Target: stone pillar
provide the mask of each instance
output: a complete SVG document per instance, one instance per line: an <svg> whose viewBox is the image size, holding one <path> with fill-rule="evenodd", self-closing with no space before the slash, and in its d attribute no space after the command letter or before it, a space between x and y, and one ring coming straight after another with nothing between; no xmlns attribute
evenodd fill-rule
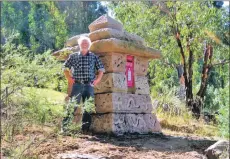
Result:
<svg viewBox="0 0 230 159"><path fill-rule="evenodd" d="M122 24L114 19L106 15L103 15L90 24L89 27L90 33L77 35L67 40L64 49L54 52L53 54L58 60L63 61L67 59L69 54L80 51L77 42L81 35L87 36L91 39L92 43L90 51L98 55L105 67L106 71L100 83L95 88L95 102L96 114L93 115L91 130L98 133L112 133L116 135L121 135L125 133L138 133L143 134L151 132L160 132L161 128L159 123L155 114L152 113L153 109L152 102L149 93L149 87L148 80L146 76L148 67L148 60L160 58L161 55L159 51L153 49L145 46L144 39L134 34L131 34L125 31ZM82 117L80 109L75 115L74 122L79 123ZM68 86L69 93L71 90L71 85Z"/></svg>
<svg viewBox="0 0 230 159"><path fill-rule="evenodd" d="M122 24L108 16L104 15L99 18L89 25L90 32L88 37L91 39L92 43L90 50L99 56L103 63L106 71L100 83L95 88L95 100L96 114L93 115L91 130L98 133L112 133L116 135L121 135L127 133L138 133L143 134L151 132L160 132L161 128L156 116L152 112L153 108L149 92L149 84L146 76L148 67L148 63L150 59L160 58L160 52L156 50L144 46L144 40L138 36L124 31ZM129 58L133 59L131 62Z"/></svg>

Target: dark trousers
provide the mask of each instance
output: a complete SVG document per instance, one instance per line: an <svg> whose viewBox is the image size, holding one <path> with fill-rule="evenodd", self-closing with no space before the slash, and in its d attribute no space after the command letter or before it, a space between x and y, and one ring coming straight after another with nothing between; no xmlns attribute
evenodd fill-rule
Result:
<svg viewBox="0 0 230 159"><path fill-rule="evenodd" d="M77 107L80 103L82 101L83 103L88 99L91 97L94 98L94 88L89 84L74 83L73 86L71 94L71 98L76 100L76 107L75 105L73 114L77 111ZM91 118L91 113L84 110L82 118L82 131L88 131L91 124L92 119ZM69 116L68 115L63 119L63 123L70 122L69 120Z"/></svg>

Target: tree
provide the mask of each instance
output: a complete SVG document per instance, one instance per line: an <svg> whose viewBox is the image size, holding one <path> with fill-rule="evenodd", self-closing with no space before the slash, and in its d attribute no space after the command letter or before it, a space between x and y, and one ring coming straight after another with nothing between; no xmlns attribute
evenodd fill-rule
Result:
<svg viewBox="0 0 230 159"><path fill-rule="evenodd" d="M58 49L62 48L67 37L67 31L65 21L65 15L60 13L57 7L55 2L3 2L2 9L2 22L3 42L5 43L12 33L19 33L20 36L18 37L17 44L23 44L28 47L32 49L34 52L39 53L43 52L49 49Z"/></svg>
<svg viewBox="0 0 230 159"><path fill-rule="evenodd" d="M229 63L228 53L230 47L225 44L216 36L216 32L223 32L224 25L227 21L226 11L223 9L218 9L213 6L211 2L154 2L113 2L110 6L114 12L116 17L123 23L126 30L137 34L143 37L146 41L147 45L159 49L162 53L162 58L160 61L156 60L151 62L150 67L150 73L153 80L153 85L162 80L170 79L172 73L178 65L182 64L184 72L183 74L186 90L186 102L189 108L199 117L199 116L204 99L208 83L208 78L213 67L222 64ZM162 76L151 70L153 66L157 72L157 70L166 71ZM202 60L202 64L199 66L197 62ZM199 67L201 71L199 73Z"/></svg>
<svg viewBox="0 0 230 159"><path fill-rule="evenodd" d="M31 8L29 15L29 31L31 35L30 37L31 45L32 50L36 52L44 52L45 50L52 49L59 49L63 47L66 39L67 37L67 31L65 21L65 16L59 12L55 2L30 2Z"/></svg>
<svg viewBox="0 0 230 159"><path fill-rule="evenodd" d="M28 14L30 9L30 5L29 2L3 2L2 5L2 26L4 30L3 31L3 36L6 35L11 34L12 31L17 31L21 33L19 39L18 38L18 43L22 43L26 45L27 46L29 46L30 40L29 42L30 36L30 35L28 31L29 27L28 18ZM9 37L8 35L7 37Z"/></svg>
<svg viewBox="0 0 230 159"><path fill-rule="evenodd" d="M68 34L69 37L73 36L78 34L87 33L89 32L88 25L93 21L99 17L107 12L107 9L100 4L102 3L95 1L64 1L62 2L57 2L58 8L59 8L61 12L66 14L66 18L65 21L67 26Z"/></svg>
<svg viewBox="0 0 230 159"><path fill-rule="evenodd" d="M88 27L89 24L103 14L107 12L106 8L102 6L100 2L92 1L86 1L82 2L78 1L48 2L36 2L3 2L2 13L2 30L3 36L1 40L4 43L6 43L8 38L12 34L19 33L19 36L17 40L17 44L23 44L34 51L32 52L41 53L49 49L57 50L62 48L67 38L76 35L76 34L87 33L89 32Z"/></svg>

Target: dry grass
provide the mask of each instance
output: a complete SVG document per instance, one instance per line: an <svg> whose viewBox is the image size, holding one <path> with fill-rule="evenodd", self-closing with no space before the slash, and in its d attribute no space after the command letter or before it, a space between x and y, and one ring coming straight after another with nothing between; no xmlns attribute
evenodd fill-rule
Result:
<svg viewBox="0 0 230 159"><path fill-rule="evenodd" d="M218 138L218 127L215 125L211 123L210 124L206 124L203 120L197 120L192 117L191 113L188 113L190 112L184 110L180 115L178 115L168 112L163 112L162 110L158 110L157 112L157 116L159 119L164 133L169 134L183 134L200 136L205 137L213 137Z"/></svg>

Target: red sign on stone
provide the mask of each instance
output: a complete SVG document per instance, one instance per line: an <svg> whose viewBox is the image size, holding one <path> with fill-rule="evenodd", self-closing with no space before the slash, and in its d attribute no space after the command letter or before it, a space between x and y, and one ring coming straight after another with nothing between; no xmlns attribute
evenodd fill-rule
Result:
<svg viewBox="0 0 230 159"><path fill-rule="evenodd" d="M127 85L129 87L134 87L134 57L129 55L127 55L126 62L126 71Z"/></svg>

